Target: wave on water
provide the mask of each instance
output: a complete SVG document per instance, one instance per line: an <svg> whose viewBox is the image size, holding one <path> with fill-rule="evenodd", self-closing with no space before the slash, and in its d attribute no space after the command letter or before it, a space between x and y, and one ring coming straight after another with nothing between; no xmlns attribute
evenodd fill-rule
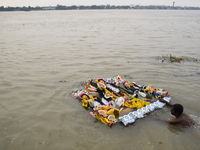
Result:
<svg viewBox="0 0 200 150"><path fill-rule="evenodd" d="M195 122L196 123L195 128L199 129L200 131L200 117L193 115L189 115Z"/></svg>
<svg viewBox="0 0 200 150"><path fill-rule="evenodd" d="M190 116L196 123L200 125L200 117L194 115L190 115Z"/></svg>

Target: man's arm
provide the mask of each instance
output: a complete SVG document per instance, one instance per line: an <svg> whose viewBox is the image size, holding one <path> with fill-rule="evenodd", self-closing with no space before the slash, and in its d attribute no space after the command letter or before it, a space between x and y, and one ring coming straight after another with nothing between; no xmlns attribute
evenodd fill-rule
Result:
<svg viewBox="0 0 200 150"><path fill-rule="evenodd" d="M156 117L155 119L158 120L166 122L170 124L180 124L181 120L180 119L166 120L161 119Z"/></svg>
<svg viewBox="0 0 200 150"><path fill-rule="evenodd" d="M171 124L180 124L181 122L181 120L179 119L175 119L171 120L162 120L164 121Z"/></svg>
<svg viewBox="0 0 200 150"><path fill-rule="evenodd" d="M164 100L165 99L160 98L159 101L165 103L169 106L172 107L174 105L172 104L171 103Z"/></svg>

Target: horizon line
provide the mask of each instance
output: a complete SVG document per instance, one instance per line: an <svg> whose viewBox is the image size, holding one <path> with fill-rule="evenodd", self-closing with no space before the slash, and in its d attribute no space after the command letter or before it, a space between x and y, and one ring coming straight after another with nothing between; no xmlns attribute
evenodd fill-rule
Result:
<svg viewBox="0 0 200 150"><path fill-rule="evenodd" d="M50 7L54 6L55 7L59 5L62 6L80 6L78 7L83 6L93 6L96 4L88 5L64 5L59 4L55 5L49 5L41 6L37 5L35 6L31 6L29 4L29 6L6 6L0 5L1 8L2 6L5 7L30 7L47 7L52 6ZM138 5L133 4L123 5L118 5L106 4L103 4L99 5L95 5L98 6L109 6L107 5L112 6L133 6L131 7L136 6L166 6L173 7L173 6L174 5L142 5L136 4ZM174 6L174 7L200 7L200 6Z"/></svg>

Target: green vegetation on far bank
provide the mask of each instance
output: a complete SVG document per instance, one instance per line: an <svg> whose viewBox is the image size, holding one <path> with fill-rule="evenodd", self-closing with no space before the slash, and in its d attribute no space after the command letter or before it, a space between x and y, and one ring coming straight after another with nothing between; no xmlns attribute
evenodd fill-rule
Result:
<svg viewBox="0 0 200 150"><path fill-rule="evenodd" d="M168 10L166 9L177 10L200 10L200 7L184 7L176 6L178 7L168 6L160 6L152 5L148 6L132 5L119 6L111 5L101 5L83 6L84 5L78 6L74 5L70 6L59 5L59 4L56 6L52 6L38 7L40 6L32 7L31 6L25 7L26 6L20 7L6 7L2 6L0 7L0 11L25 11L42 10L75 10L94 9L161 9Z"/></svg>

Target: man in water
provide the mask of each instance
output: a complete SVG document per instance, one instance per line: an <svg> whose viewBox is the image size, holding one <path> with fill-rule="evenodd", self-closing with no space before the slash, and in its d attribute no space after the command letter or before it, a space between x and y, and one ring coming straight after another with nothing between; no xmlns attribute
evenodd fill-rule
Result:
<svg viewBox="0 0 200 150"><path fill-rule="evenodd" d="M187 114L183 113L183 106L180 104L174 104L174 105L168 102L161 98L160 97L159 101L165 103L169 106L171 107L171 114L175 116L176 118L172 120L163 120L166 122L172 124L179 124L185 126L190 126L195 124L195 123Z"/></svg>

